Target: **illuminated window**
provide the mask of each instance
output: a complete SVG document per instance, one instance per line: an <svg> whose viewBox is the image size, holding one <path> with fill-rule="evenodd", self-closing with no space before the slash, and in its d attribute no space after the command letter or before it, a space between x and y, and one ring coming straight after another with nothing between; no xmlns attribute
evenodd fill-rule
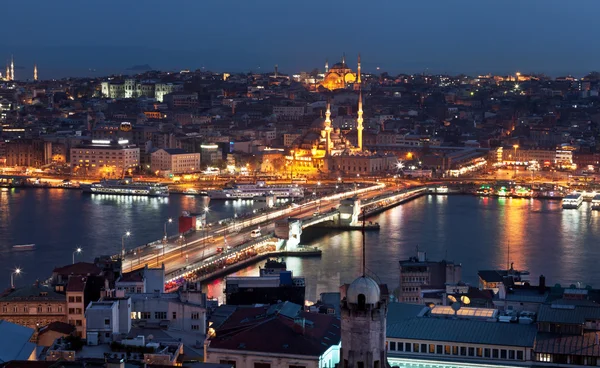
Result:
<svg viewBox="0 0 600 368"><path fill-rule="evenodd" d="M537 361L546 362L552 362L552 355L550 354L537 354Z"/></svg>

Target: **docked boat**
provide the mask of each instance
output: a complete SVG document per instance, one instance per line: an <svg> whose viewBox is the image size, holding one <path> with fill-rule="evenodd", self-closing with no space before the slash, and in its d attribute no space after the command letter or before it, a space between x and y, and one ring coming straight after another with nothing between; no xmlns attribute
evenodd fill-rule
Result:
<svg viewBox="0 0 600 368"><path fill-rule="evenodd" d="M583 202L583 195L580 193L575 192L575 193L568 194L568 195L563 198L562 203L562 208L565 209L576 209L580 207Z"/></svg>
<svg viewBox="0 0 600 368"><path fill-rule="evenodd" d="M13 250L20 251L25 251L34 250L35 248L35 244L26 244L22 245L13 245Z"/></svg>
<svg viewBox="0 0 600 368"><path fill-rule="evenodd" d="M169 194L168 186L166 184L149 182L135 182L130 179L125 179L121 180L104 180L100 182L96 182L91 184L82 184L81 187L84 193L100 194L119 195L148 196L167 197Z"/></svg>
<svg viewBox="0 0 600 368"><path fill-rule="evenodd" d="M592 206L591 204L592 210L600 210L600 194L598 194L594 196L592 200Z"/></svg>
<svg viewBox="0 0 600 368"><path fill-rule="evenodd" d="M219 190L214 190L208 191L208 196L212 199L246 199L251 200L259 197L263 197L269 195L273 195L277 198L304 198L304 190L296 184L286 185L268 185L263 181L259 181L255 184L238 184Z"/></svg>

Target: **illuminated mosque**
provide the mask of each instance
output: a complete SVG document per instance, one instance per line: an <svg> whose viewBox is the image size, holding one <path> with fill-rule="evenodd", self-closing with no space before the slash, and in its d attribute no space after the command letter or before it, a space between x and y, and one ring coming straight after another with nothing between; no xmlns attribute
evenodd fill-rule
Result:
<svg viewBox="0 0 600 368"><path fill-rule="evenodd" d="M391 169L396 163L396 157L392 155L378 154L363 150L363 105L362 90L359 90L356 136L356 145L352 145L346 134L352 131L343 132L340 128L333 128L331 117L331 105L328 101L325 117L321 117L315 120L307 132L296 140L289 154L286 158L286 170L295 175L313 175L321 173L337 172L351 174L372 173Z"/></svg>
<svg viewBox="0 0 600 368"><path fill-rule="evenodd" d="M360 89L361 81L361 64L360 53L358 57L357 73L353 73L346 63L345 60L345 55L343 55L341 62L334 64L330 69L327 60L325 64L325 75L323 80L319 85L329 90L333 90L346 88L349 85L353 85L356 90Z"/></svg>

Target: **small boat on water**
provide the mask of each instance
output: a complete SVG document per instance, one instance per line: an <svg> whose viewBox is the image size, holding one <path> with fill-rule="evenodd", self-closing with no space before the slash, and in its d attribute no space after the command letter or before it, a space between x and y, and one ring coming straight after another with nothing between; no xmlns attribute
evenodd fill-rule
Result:
<svg viewBox="0 0 600 368"><path fill-rule="evenodd" d="M35 244L25 244L23 245L13 245L13 250L22 251L34 250L35 248Z"/></svg>

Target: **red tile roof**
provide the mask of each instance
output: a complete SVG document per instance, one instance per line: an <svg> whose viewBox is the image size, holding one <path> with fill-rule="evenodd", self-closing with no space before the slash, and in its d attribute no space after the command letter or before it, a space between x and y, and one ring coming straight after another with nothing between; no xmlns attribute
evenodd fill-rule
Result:
<svg viewBox="0 0 600 368"><path fill-rule="evenodd" d="M85 288L86 278L81 276L75 275L69 277L66 290L68 292L83 292Z"/></svg>
<svg viewBox="0 0 600 368"><path fill-rule="evenodd" d="M229 319L239 321L245 326L238 329L233 329L233 323L226 322L223 327L229 326L229 329L219 328L216 332L216 336L210 340L209 349L223 349L241 351L249 351L310 356L318 357L333 345L340 344L340 319L330 315L300 312L297 318L305 318L304 328L292 319L279 314L266 315L259 312L265 312L266 308L243 308L235 311ZM247 309L255 309L254 314ZM243 314L245 318L240 318L239 314Z"/></svg>
<svg viewBox="0 0 600 368"><path fill-rule="evenodd" d="M143 270L138 270L130 272L126 273L123 273L118 282L142 282L143 280Z"/></svg>
<svg viewBox="0 0 600 368"><path fill-rule="evenodd" d="M92 263L82 262L78 262L74 264L56 268L53 271L53 273L64 275L80 275L84 276L89 275L101 275L102 270Z"/></svg>

